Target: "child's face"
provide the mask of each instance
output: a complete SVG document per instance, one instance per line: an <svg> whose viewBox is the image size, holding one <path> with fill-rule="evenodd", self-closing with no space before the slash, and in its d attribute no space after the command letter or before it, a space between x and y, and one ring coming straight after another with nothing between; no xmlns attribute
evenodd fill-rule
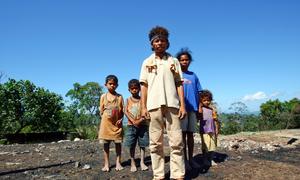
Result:
<svg viewBox="0 0 300 180"><path fill-rule="evenodd" d="M140 90L140 87L135 85L132 85L129 89L130 93L134 96L138 95Z"/></svg>
<svg viewBox="0 0 300 180"><path fill-rule="evenodd" d="M190 64L190 60L188 56L184 54L182 55L181 55L179 60L181 67L183 71L187 70Z"/></svg>
<svg viewBox="0 0 300 180"><path fill-rule="evenodd" d="M157 53L161 53L165 52L168 46L168 42L167 39L163 38L158 38L154 40L153 39L152 46L153 50Z"/></svg>
<svg viewBox="0 0 300 180"><path fill-rule="evenodd" d="M118 86L118 84L113 80L108 80L108 82L104 85L106 86L108 91L111 92L115 92L115 91Z"/></svg>
<svg viewBox="0 0 300 180"><path fill-rule="evenodd" d="M203 106L207 107L211 104L211 100L207 97L203 97L201 100L201 101L203 105Z"/></svg>

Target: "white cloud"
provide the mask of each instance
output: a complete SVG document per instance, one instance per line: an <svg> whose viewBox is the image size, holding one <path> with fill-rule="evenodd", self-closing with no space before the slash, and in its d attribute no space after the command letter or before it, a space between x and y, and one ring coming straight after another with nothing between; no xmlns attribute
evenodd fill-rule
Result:
<svg viewBox="0 0 300 180"><path fill-rule="evenodd" d="M258 100L269 99L280 96L283 93L278 92L270 93L272 94L268 95L264 92L261 91L257 92L253 94L246 95L241 99L244 101L254 101Z"/></svg>
<svg viewBox="0 0 300 180"><path fill-rule="evenodd" d="M244 101L252 101L265 99L269 96L266 95L266 93L260 91L253 94L247 95L246 95L241 99Z"/></svg>

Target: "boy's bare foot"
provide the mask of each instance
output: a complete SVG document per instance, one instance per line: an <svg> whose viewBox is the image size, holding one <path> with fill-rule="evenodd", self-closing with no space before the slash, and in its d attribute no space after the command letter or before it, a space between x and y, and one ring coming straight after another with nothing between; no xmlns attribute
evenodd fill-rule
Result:
<svg viewBox="0 0 300 180"><path fill-rule="evenodd" d="M116 171L120 171L124 169L123 165L122 167L121 164L116 164L116 168L115 169Z"/></svg>
<svg viewBox="0 0 300 180"><path fill-rule="evenodd" d="M130 171L132 172L136 172L137 171L137 167L135 165L131 165Z"/></svg>
<svg viewBox="0 0 300 180"><path fill-rule="evenodd" d="M102 169L103 172L109 172L110 170L108 166L104 166Z"/></svg>
<svg viewBox="0 0 300 180"><path fill-rule="evenodd" d="M148 168L144 163L140 163L141 170L144 171L148 170Z"/></svg>

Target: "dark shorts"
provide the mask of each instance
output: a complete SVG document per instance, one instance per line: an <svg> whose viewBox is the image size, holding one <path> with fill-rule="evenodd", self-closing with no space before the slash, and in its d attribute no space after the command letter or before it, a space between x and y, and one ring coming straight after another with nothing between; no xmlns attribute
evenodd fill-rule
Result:
<svg viewBox="0 0 300 180"><path fill-rule="evenodd" d="M138 142L139 147L145 147L149 146L149 126L145 125L142 125L139 127L138 128L132 125L128 125L127 128L125 137L125 141L124 145L130 148L131 148L135 147L137 142Z"/></svg>

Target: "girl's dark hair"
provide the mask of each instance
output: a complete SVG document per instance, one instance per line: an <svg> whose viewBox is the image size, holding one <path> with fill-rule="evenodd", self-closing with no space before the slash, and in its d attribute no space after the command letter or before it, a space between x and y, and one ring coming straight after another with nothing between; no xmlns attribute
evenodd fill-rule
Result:
<svg viewBox="0 0 300 180"><path fill-rule="evenodd" d="M118 78L114 75L108 75L105 80L105 83L108 83L108 81L113 80L117 85L118 83Z"/></svg>
<svg viewBox="0 0 300 180"><path fill-rule="evenodd" d="M176 54L176 58L179 60L181 59L179 58L183 55L187 55L191 63L193 61L192 57L191 53L192 55L192 51L191 51L187 48L181 48L179 52Z"/></svg>
<svg viewBox="0 0 300 180"><path fill-rule="evenodd" d="M213 96L211 92L210 91L205 89L205 90L200 91L200 97L202 100L205 96L206 97L211 101L213 100Z"/></svg>
<svg viewBox="0 0 300 180"><path fill-rule="evenodd" d="M128 83L128 88L132 87L133 86L138 86L140 89L140 84L139 80L135 79L131 79Z"/></svg>

